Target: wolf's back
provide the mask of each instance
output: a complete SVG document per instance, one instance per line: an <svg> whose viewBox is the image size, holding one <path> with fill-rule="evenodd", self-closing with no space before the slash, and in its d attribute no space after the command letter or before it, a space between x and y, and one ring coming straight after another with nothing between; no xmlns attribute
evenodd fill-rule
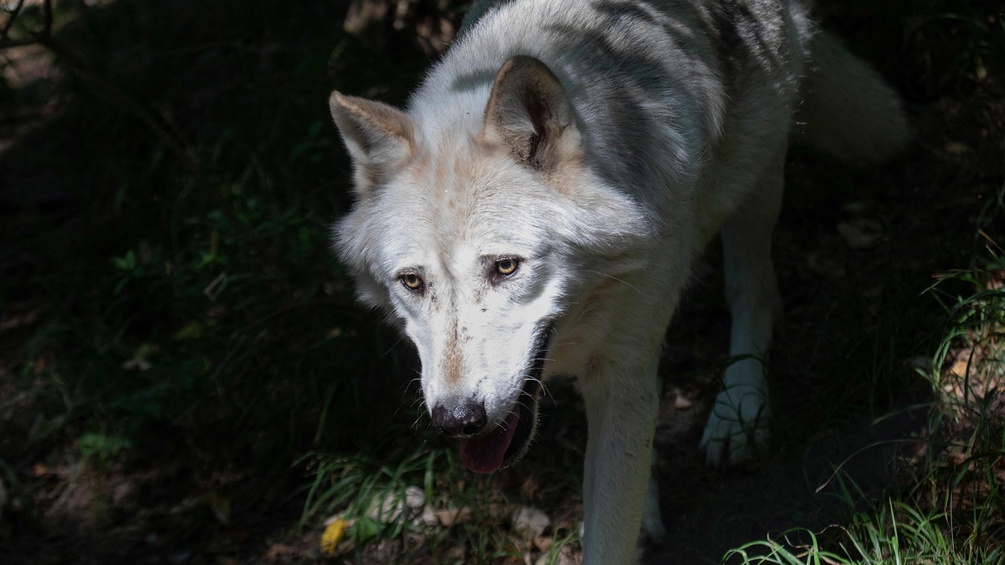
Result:
<svg viewBox="0 0 1005 565"><path fill-rule="evenodd" d="M898 96L873 69L846 49L834 36L818 30L810 40L810 58L803 87L801 104L796 113L794 130L797 138L820 150L854 164L864 164L877 162L892 156L904 149L910 138L909 128Z"/></svg>

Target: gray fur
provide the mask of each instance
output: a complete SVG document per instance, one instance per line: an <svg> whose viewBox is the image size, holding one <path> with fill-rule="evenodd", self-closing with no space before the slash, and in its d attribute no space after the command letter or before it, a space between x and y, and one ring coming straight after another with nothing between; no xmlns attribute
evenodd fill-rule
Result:
<svg viewBox="0 0 1005 565"><path fill-rule="evenodd" d="M385 310L420 350L423 393L429 409L484 407L488 430L473 441L501 435L529 402L527 384L542 374L576 376L589 420L584 487L584 551L587 565L628 564L640 525L654 537L662 534L655 480L649 480L650 456L659 397L656 371L663 337L695 260L716 233L722 232L727 294L733 321L729 354L738 360L727 369L700 444L710 465L737 464L752 458L768 439L770 407L763 367L779 302L770 257L771 232L780 208L785 157L798 108L795 132L810 143L848 160L872 162L905 146L908 129L895 95L871 70L811 24L800 3L782 0L501 0L474 5L456 42L400 111L372 101L332 94L331 109L354 162L357 203L334 230L339 256L352 269L362 301ZM516 262L520 268L502 275L492 269ZM476 464L473 469L483 473L498 467Z"/></svg>

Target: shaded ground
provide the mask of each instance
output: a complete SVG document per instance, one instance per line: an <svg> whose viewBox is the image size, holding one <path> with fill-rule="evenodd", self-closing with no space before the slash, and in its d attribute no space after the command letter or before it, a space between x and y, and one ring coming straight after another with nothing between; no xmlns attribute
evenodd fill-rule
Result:
<svg viewBox="0 0 1005 565"><path fill-rule="evenodd" d="M164 190L168 144L157 144L136 115L89 114L115 100L33 48L8 51L0 102L0 268L6 281L0 299L0 474L0 563L178 563L311 561L319 558L317 524L297 534L311 460L298 458L325 445L335 452L372 451L429 438L409 426L408 352L374 327L376 320L351 309L344 279L328 258L323 225L308 227L318 243L298 261L315 265L285 282L267 268L254 274L290 300L232 323L242 326L269 320L251 343L266 353L240 362L226 395L253 408L243 411L225 403L189 408L154 399L133 432L121 431L114 403L81 410L87 399L106 397L74 384L76 373L114 374L113 388L140 378L124 365L159 360L140 353L143 343L156 343L163 357L202 358L213 367L232 366L231 342L222 339L205 347L227 353L208 357L181 332L210 332L238 316L243 302L179 315L176 301L151 309L167 290L108 300L105 295L120 279L77 283L75 295L65 295L54 279L91 276L90 266L123 254L122 240L146 240L144 209L193 198L191 188ZM728 327L715 248L678 321L670 328L664 365L668 393L661 433L663 505L672 537L647 562L714 563L726 548L798 525L818 529L841 520L848 510L835 496L837 465L868 494L897 488L901 456L911 458L926 424L924 385L913 371L928 362L945 316L930 297L920 295L938 271L970 264L985 244L973 234L981 227L997 242L1005 241L1005 224L987 222L982 212L1003 186L1005 77L989 53L1004 44L994 9L973 3L965 14L978 22L972 28L949 18L960 6L932 1L922 8L894 1L877 7L848 8L822 2L826 21L882 71L904 95L918 136L908 155L877 169L856 171L796 149L788 169L788 192L776 241L776 264L786 305L770 363L776 406L775 449L750 469L719 474L700 466L695 449L703 411L714 391L709 380L722 365ZM187 136L212 180L195 186L232 197L223 187L249 181L227 177L227 163L255 158L263 170L284 162L271 189L309 198L317 219L326 221L344 207L345 167L323 103L330 85L399 102L457 19L453 12L420 11L367 28L356 4L358 39L339 33L348 4L274 12L166 3L153 13L121 14L113 1L89 22L91 33L68 26L62 40L103 43L91 63ZM546 407L541 439L525 463L482 484L512 499L546 508L555 522L571 528L581 509L576 488L586 428L572 390L556 384L554 406ZM290 390L269 389L263 376L245 388L266 390L264 400L240 387L239 373L278 360L272 351L288 349L309 364L345 372L361 384L356 388L313 388L311 377L298 374ZM388 542L333 562L444 562L443 554L408 553ZM77 309L81 302L109 309L131 299L125 339L99 339L121 331L93 323L113 317ZM288 312L319 314L315 324L331 336L319 346L282 324ZM249 263L271 265L295 252L252 242ZM136 40L116 38L107 23L137 17ZM36 344L52 335L71 334L70 346L40 349ZM81 332L46 324L58 315L80 318ZM213 395L184 382L170 393L180 398ZM272 405L290 405L290 411L259 419L246 415ZM211 290L216 271L191 283L197 295ZM324 270L316 298L295 295ZM90 350L112 351L112 362L91 366ZM86 457L88 431L106 442ZM298 153L289 149L306 137L318 142ZM139 140L131 148L106 140L116 136ZM120 436L134 443L120 450L107 442ZM373 419L393 422L383 437ZM302 238L296 229L273 238ZM157 23L173 30L158 38ZM297 160L315 150L319 160Z"/></svg>

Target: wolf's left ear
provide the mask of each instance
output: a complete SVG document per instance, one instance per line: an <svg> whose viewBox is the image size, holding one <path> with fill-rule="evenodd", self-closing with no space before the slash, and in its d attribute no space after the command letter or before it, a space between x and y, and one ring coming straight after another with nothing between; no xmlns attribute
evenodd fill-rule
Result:
<svg viewBox="0 0 1005 565"><path fill-rule="evenodd" d="M362 195L366 195L375 187L381 184L403 164L413 150L414 140L412 121L405 113L391 106L379 102L343 95L336 91L331 94L329 101L331 113L353 161L356 177L356 189Z"/></svg>
<svg viewBox="0 0 1005 565"><path fill-rule="evenodd" d="M573 109L564 88L557 78L545 64L535 58L527 56L515 56L506 61L497 73L485 112L483 135L487 141L504 144L518 160L538 170L549 171L559 165L562 160L580 152L580 140Z"/></svg>

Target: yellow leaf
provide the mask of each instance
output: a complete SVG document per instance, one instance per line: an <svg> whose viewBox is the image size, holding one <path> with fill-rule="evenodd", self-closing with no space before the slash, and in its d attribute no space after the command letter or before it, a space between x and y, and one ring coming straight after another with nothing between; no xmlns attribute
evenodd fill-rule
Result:
<svg viewBox="0 0 1005 565"><path fill-rule="evenodd" d="M346 525L346 521L342 519L337 519L330 523L325 529L321 537L321 550L327 555L334 555L336 547L343 536Z"/></svg>
<svg viewBox="0 0 1005 565"><path fill-rule="evenodd" d="M175 334L174 339L176 340L197 339L203 336L203 325L197 322L190 322Z"/></svg>

